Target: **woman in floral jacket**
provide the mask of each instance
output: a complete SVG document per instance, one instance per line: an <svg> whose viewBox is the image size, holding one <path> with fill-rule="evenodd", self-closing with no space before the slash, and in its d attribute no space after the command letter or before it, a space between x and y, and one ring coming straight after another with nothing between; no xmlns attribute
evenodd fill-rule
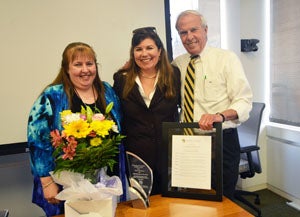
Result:
<svg viewBox="0 0 300 217"><path fill-rule="evenodd" d="M47 86L34 103L29 115L28 126L28 143L30 154L31 168L34 179L32 202L35 203L43 209L48 217L64 213L64 203L54 198L61 191L61 186L54 183L49 173L55 168L55 163L52 154L54 150L51 143L50 134L51 131L57 129L61 131L62 127L60 117L60 112L69 108L73 112L80 112L82 106L87 106L91 107L93 111L100 110L104 115L106 106L111 102L115 104L109 115L117 124L120 131L120 125L121 117L119 101L112 87L106 82L101 81L98 72L97 61L95 52L89 45L80 42L76 42L68 45L65 49L62 56L61 68L56 78L51 84ZM124 153L123 146L121 143L120 148L118 172L122 181L124 196L120 199L125 201L125 176Z"/></svg>

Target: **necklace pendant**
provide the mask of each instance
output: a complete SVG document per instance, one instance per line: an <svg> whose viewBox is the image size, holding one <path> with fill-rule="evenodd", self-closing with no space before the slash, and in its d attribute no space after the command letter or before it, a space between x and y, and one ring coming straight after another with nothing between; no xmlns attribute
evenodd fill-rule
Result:
<svg viewBox="0 0 300 217"><path fill-rule="evenodd" d="M144 75L143 71L142 73L141 71L140 76L147 79L153 79L157 77L157 72L156 74L152 76L148 76Z"/></svg>

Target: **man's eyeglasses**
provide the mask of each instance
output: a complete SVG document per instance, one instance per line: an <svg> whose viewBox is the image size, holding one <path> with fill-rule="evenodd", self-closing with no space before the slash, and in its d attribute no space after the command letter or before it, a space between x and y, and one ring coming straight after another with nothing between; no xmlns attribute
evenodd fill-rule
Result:
<svg viewBox="0 0 300 217"><path fill-rule="evenodd" d="M135 34L141 32L155 32L156 34L156 28L154 27L141 27L143 28L138 28L132 31L134 32L131 33Z"/></svg>

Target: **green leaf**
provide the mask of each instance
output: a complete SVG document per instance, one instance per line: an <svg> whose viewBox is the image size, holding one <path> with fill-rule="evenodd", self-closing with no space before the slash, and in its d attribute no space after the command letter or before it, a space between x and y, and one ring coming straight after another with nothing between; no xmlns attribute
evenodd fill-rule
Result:
<svg viewBox="0 0 300 217"><path fill-rule="evenodd" d="M93 113L92 109L88 106L86 106L86 111L87 121L89 124L92 120Z"/></svg>
<svg viewBox="0 0 300 217"><path fill-rule="evenodd" d="M110 102L107 106L105 112L105 114L110 114L108 113L112 110L113 106L113 102Z"/></svg>
<svg viewBox="0 0 300 217"><path fill-rule="evenodd" d="M81 114L86 114L86 110L84 106L81 105Z"/></svg>

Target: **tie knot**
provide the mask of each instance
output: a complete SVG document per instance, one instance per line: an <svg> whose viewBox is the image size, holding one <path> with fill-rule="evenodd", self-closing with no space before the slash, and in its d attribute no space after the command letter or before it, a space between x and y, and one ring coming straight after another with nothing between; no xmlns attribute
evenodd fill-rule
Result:
<svg viewBox="0 0 300 217"><path fill-rule="evenodd" d="M194 55L193 57L192 55L189 63L190 64L194 65L196 60L199 56L200 55Z"/></svg>
<svg viewBox="0 0 300 217"><path fill-rule="evenodd" d="M191 55L191 60L194 60L200 56L198 55L193 55L192 57Z"/></svg>

